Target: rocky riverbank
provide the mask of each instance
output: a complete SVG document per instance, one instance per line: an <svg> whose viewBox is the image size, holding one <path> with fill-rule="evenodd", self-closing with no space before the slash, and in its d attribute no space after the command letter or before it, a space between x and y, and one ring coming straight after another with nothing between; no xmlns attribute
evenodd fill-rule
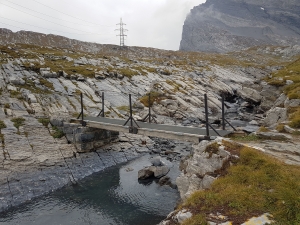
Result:
<svg viewBox="0 0 300 225"><path fill-rule="evenodd" d="M205 190L209 190L213 182L220 177L224 177L227 173L228 168L233 165L236 165L240 158L240 149L244 147L250 147L264 153L276 158L288 164L300 166L300 142L298 138L296 138L292 141L274 141L265 140L260 142L244 143L239 143L232 141L229 139L218 138L212 142L203 141L197 145L194 145L190 156L182 160L180 165L181 175L175 180L181 197L181 206L176 210L170 213L159 225L181 224L200 211L195 211L184 208L184 205L189 197L197 191ZM260 216L254 216L250 214L246 216L242 219L238 219L239 223L235 223L240 225L252 224L259 225L270 224L274 221L268 211L260 214ZM205 212L206 218L202 218L211 225L224 224L232 224L226 215L222 214L223 208L217 208L217 209L210 212ZM251 198L244 201L253 201ZM250 174L254 171L247 171ZM243 178L236 178L239 180Z"/></svg>
<svg viewBox="0 0 300 225"><path fill-rule="evenodd" d="M47 193L52 192L66 185L75 184L79 180L94 173L116 164L123 163L140 156L146 152L150 152L153 145L151 139L143 137L121 136L119 140L114 143L98 149L94 152L78 153L74 145L68 143L67 138L54 139L46 128L34 118L30 117L25 117L25 122L19 131L12 125L1 130L5 140L5 144L2 156L6 157L1 159L2 167L0 171L0 191L1 195L0 204L0 212L10 207L19 205Z"/></svg>
<svg viewBox="0 0 300 225"><path fill-rule="evenodd" d="M81 133L80 139L85 140L85 150L89 152L84 152L82 148L78 148L76 144L70 142L71 138L70 134L61 138L54 138L52 135L53 130L50 125L46 127L31 115L23 116L25 120L22 125L17 129L9 119L3 118L7 128L2 128L1 132L5 140L5 144L2 148L1 160L0 181L0 212L29 201L33 199L54 191L66 185L74 185L79 180L92 174L103 170L111 166L129 161L145 154L159 155L171 165L173 161L177 162L184 156L190 154L191 148L191 144L168 140L164 140L156 138L151 139L143 136L126 134L119 134L115 140L111 143L103 146L104 140L103 135L98 137L98 141L92 134L93 143L89 142L87 137L91 137L91 132L87 133ZM66 131L70 131L70 126L68 123L60 128ZM57 119L50 120L57 125L64 123ZM100 142L102 146L91 149L90 145L97 146ZM77 131L83 128L72 128ZM78 132L73 135L78 138ZM104 132L100 130L95 132Z"/></svg>

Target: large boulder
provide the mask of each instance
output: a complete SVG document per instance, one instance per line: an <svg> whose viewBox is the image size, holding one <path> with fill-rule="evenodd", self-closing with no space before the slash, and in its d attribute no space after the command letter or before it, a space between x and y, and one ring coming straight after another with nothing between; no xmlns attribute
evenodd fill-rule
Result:
<svg viewBox="0 0 300 225"><path fill-rule="evenodd" d="M245 87L241 88L243 89L238 89L237 91L237 95L238 95L242 98L247 101L250 101L256 103L260 103L262 98L259 92L253 89Z"/></svg>
<svg viewBox="0 0 300 225"><path fill-rule="evenodd" d="M9 82L14 85L24 85L25 83L25 82L22 78L16 77L12 76L14 77L11 77L9 78Z"/></svg>
<svg viewBox="0 0 300 225"><path fill-rule="evenodd" d="M145 179L153 177L156 178L160 178L164 176L168 173L170 169L166 166L149 166L151 167L146 167L138 171L138 179Z"/></svg>
<svg viewBox="0 0 300 225"><path fill-rule="evenodd" d="M292 136L285 134L281 133L269 132L257 132L257 135L258 137L270 140L292 140Z"/></svg>
<svg viewBox="0 0 300 225"><path fill-rule="evenodd" d="M300 105L300 99L291 99L291 100L288 98L287 98L284 103L284 107L286 108L293 107L299 107Z"/></svg>
<svg viewBox="0 0 300 225"><path fill-rule="evenodd" d="M55 72L51 72L50 68L40 68L40 74L45 78L58 78L59 76L59 74Z"/></svg>
<svg viewBox="0 0 300 225"><path fill-rule="evenodd" d="M265 119L264 120L264 125L270 127L276 125L276 124L287 120L287 109L285 108L276 107L268 111L268 112Z"/></svg>
<svg viewBox="0 0 300 225"><path fill-rule="evenodd" d="M233 158L236 157L227 152L222 145L222 138L218 138L212 142L207 141L203 141L198 144L193 146L194 150L193 156L185 160L184 166L181 166L182 172L180 176L176 179L176 183L182 199L184 200L197 190L206 189L210 187L212 183L215 179L211 174L213 174L220 170L225 164Z"/></svg>

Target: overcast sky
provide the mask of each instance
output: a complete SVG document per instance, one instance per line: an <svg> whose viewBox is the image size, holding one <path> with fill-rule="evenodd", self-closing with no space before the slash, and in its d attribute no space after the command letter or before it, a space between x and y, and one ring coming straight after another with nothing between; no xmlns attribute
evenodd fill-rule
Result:
<svg viewBox="0 0 300 225"><path fill-rule="evenodd" d="M178 50L181 38L182 26L187 15L193 7L205 2L205 0L0 0L0 27L9 29L13 31L25 30L39 32L49 34L56 34L79 40L101 43L102 44L119 44L119 37L116 36L118 33L116 24L122 19L126 26L123 27L128 30L125 44L131 46L136 46L151 47L172 50Z"/></svg>

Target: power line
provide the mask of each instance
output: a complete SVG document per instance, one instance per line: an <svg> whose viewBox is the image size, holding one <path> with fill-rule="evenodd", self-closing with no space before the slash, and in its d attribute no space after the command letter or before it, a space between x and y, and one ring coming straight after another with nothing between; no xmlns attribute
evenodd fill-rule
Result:
<svg viewBox="0 0 300 225"><path fill-rule="evenodd" d="M17 5L21 7L29 10L40 14L43 15L53 18L58 20L63 21L70 23L77 24L75 25L88 26L93 27L98 26L102 26L100 25L90 25L82 24L66 20L61 19L47 14L43 13L37 11L26 7L16 3L6 0L8 2L12 4ZM104 24L103 26L105 26Z"/></svg>
<svg viewBox="0 0 300 225"><path fill-rule="evenodd" d="M58 32L71 34L82 35L87 35L86 33L82 34L78 33L73 33L62 31L60 31L52 29L42 27L33 25L18 21L10 19L0 16L0 18L2 18L13 21L19 23L20 23L31 26L36 27L41 29L50 30ZM97 35L108 35L106 34L94 34ZM0 22L4 24L6 23ZM8 25L10 24L5 24ZM15 25L10 25L13 26ZM20 28L19 26L18 28ZM21 29L23 29L22 27Z"/></svg>
<svg viewBox="0 0 300 225"><path fill-rule="evenodd" d="M120 45L121 47L125 46L125 44L124 37L128 35L125 34L123 33L129 30L125 29L124 30L124 25L126 25L126 24L122 22L122 18L121 17L120 22L121 23L115 24L120 26L120 28L115 30L119 30L120 32L120 34L116 36L120 36Z"/></svg>
<svg viewBox="0 0 300 225"><path fill-rule="evenodd" d="M37 17L38 18L54 24L65 27L71 29L83 32L86 32L78 29L77 29L66 26L53 22L37 16L31 14L15 8L11 6L5 4L1 2L0 3L1 4L2 4L6 6L14 9L29 15L35 17ZM100 34L88 32L86 33L89 34L99 35Z"/></svg>
<svg viewBox="0 0 300 225"><path fill-rule="evenodd" d="M33 1L44 6L56 11L61 13L63 14L79 20L92 24L98 25L101 26L111 27L114 25L108 25L110 26L104 25L99 24L84 20L80 18L75 17L71 15L65 13L49 6L42 3L36 0L31 0Z"/></svg>

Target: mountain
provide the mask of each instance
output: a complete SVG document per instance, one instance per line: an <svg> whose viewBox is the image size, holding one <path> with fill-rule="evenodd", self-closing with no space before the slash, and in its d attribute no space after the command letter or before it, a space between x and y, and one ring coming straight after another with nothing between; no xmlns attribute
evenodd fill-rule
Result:
<svg viewBox="0 0 300 225"><path fill-rule="evenodd" d="M204 4L194 7L186 19L183 27L182 38L180 45L180 50L189 51L225 52L243 49L249 47L261 45L293 45L299 43L300 39L300 1L294 0L207 0Z"/></svg>

